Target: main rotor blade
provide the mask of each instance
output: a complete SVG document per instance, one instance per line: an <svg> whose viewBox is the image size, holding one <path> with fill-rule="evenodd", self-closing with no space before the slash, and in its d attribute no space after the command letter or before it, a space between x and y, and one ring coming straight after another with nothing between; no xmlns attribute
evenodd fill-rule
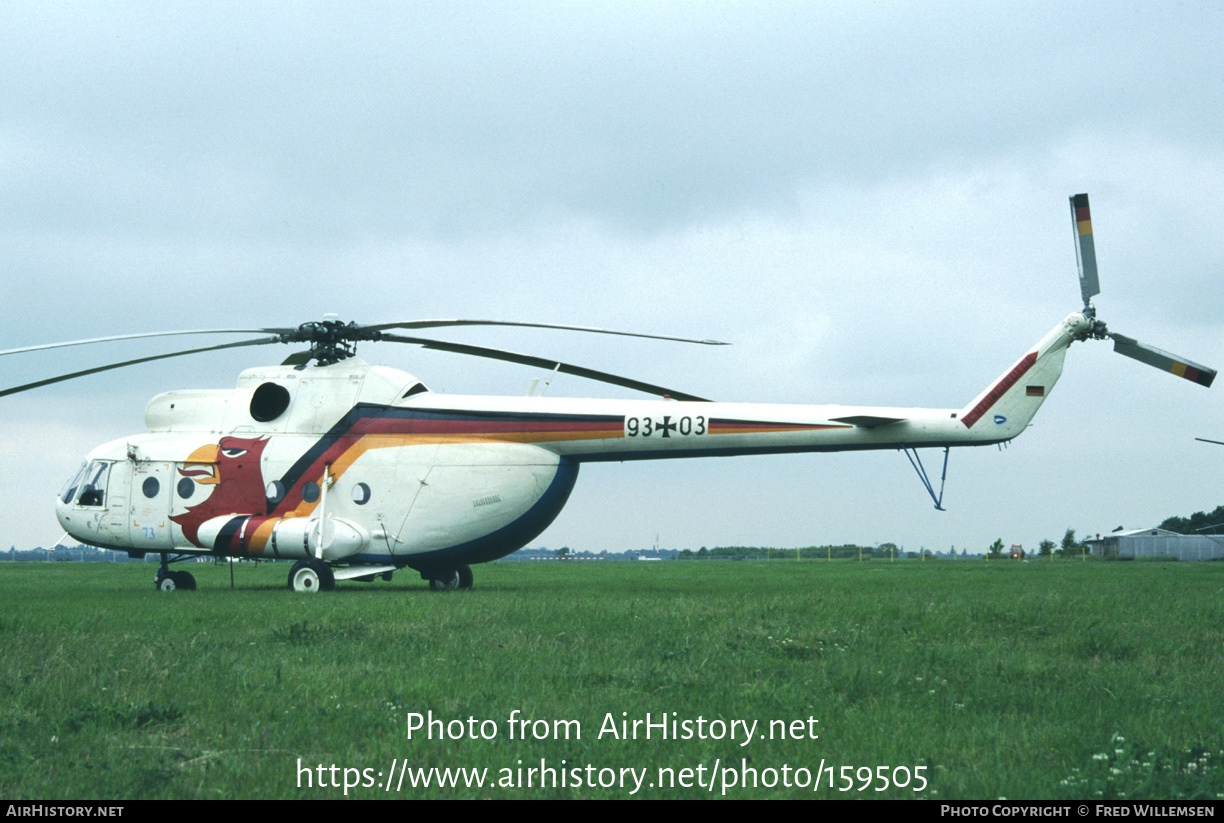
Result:
<svg viewBox="0 0 1224 823"><path fill-rule="evenodd" d="M0 356L65 347L69 347L126 340L161 337L188 335L217 334L281 334L293 332L297 329L262 328L260 329L217 329L172 331L129 334L61 342L12 349L0 351Z"/></svg>
<svg viewBox="0 0 1224 823"><path fill-rule="evenodd" d="M1077 262L1082 295L1084 304L1088 305L1092 297L1100 293L1091 219L1087 193L1070 196L1070 204L1076 244Z"/></svg>
<svg viewBox="0 0 1224 823"><path fill-rule="evenodd" d="M406 329L488 325L510 326L568 330L710 345L728 345L724 342L609 330L589 327L505 321L455 319L457 320L428 320L372 325L351 324L343 327L336 322L338 338L352 340L367 340L375 338L378 332L388 329ZM0 356L52 349L128 340L190 335L219 334L272 334L283 335L296 342L310 341L316 329L303 327L286 328L266 327L264 328L181 330L127 334L59 342L1 350ZM304 324L308 327L328 324Z"/></svg>
<svg viewBox="0 0 1224 823"><path fill-rule="evenodd" d="M1213 440L1202 438L1194 438L1198 441L1220 445L1224 445L1224 442Z"/></svg>
<svg viewBox="0 0 1224 823"><path fill-rule="evenodd" d="M1217 374L1216 370L1185 359L1117 333L1109 333L1114 340L1114 350L1123 355L1209 388Z"/></svg>
<svg viewBox="0 0 1224 823"><path fill-rule="evenodd" d="M556 369L561 372L656 395L681 400L709 402L706 398L603 372L550 359L495 349L428 339L396 335L384 335L380 340L413 344L427 348L499 360L548 369Z"/></svg>
<svg viewBox="0 0 1224 823"><path fill-rule="evenodd" d="M730 345L724 342L706 339L702 340L678 337L629 332L582 326L487 320L448 319L401 322L364 326L360 328L378 331L390 329L416 329L461 326L510 326L574 331L644 338L709 345Z"/></svg>
<svg viewBox="0 0 1224 823"><path fill-rule="evenodd" d="M1 397L101 372L168 358L231 348L277 343L282 342L278 336L230 343L175 352L144 357L87 369L18 386L0 390Z"/></svg>

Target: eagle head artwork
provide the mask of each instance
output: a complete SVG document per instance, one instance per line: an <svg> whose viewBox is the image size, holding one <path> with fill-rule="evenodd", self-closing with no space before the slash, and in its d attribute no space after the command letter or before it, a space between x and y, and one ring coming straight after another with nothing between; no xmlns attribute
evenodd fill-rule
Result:
<svg viewBox="0 0 1224 823"><path fill-rule="evenodd" d="M179 496L186 503L209 487L213 488L210 494L194 505L189 505L184 513L171 517L172 521L180 525L186 539L195 545L203 547L198 538L198 531L201 525L211 518L229 514L262 514L267 506L261 467L261 457L267 442L267 437L250 439L226 436L220 439L219 443L205 445L192 452L179 470Z"/></svg>

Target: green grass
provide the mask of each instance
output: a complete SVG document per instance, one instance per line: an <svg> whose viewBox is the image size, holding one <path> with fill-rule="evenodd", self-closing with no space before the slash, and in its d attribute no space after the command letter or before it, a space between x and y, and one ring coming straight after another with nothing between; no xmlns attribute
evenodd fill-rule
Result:
<svg viewBox="0 0 1224 823"><path fill-rule="evenodd" d="M297 764L371 770L353 797L624 797L630 790L568 787L384 789L393 757L421 767L488 767L490 780L521 766L647 768L650 784L660 768L740 767L744 758L763 781L768 768L923 767L930 787L861 792L863 797L1009 798L1218 798L1224 795L1224 642L1224 564L777 561L753 563L503 563L476 567L476 589L435 594L409 573L389 583L340 583L334 592L305 597L286 590L287 565L239 568L232 592L227 568L192 564L198 592L155 593L152 565L2 564L0 583L0 797L48 799L341 797L339 788L300 788ZM595 737L607 713L632 720L658 716L755 721L818 719L819 740L619 740ZM407 738L408 713L496 721L494 740ZM514 710L531 719L580 721L581 740L511 740L508 719ZM860 797L828 788L827 772L820 790L735 786L729 797ZM708 797L706 788L645 787L637 797Z"/></svg>

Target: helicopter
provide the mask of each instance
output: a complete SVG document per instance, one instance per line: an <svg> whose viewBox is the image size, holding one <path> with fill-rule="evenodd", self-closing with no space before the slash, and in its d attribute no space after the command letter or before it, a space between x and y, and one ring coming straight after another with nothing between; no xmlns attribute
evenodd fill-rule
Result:
<svg viewBox="0 0 1224 823"><path fill-rule="evenodd" d="M152 332L62 342L0 351L0 355L134 339L213 334L260 336L111 363L0 390L0 396L155 360L241 347L280 344L309 345L276 365L243 370L234 389L180 390L156 395L145 408L146 432L95 447L54 502L63 530L83 543L140 557L153 552L162 559L154 583L160 591L195 589L194 577L170 564L201 556L293 560L287 587L309 593L333 589L338 580L389 580L394 572L411 568L435 590L468 589L474 584L471 566L507 556L538 536L563 509L584 462L887 449L904 451L939 511L951 447L1001 444L1023 433L1061 375L1066 350L1076 341L1111 338L1118 353L1209 388L1217 371L1108 330L1090 301L1100 293L1088 196L1080 193L1070 199L1083 308L1066 316L965 407L940 409L718 402L680 391L542 357L409 335L405 331L473 326L514 326L627 336L706 345L722 342L575 326L495 320L428 320L362 325L330 316L295 327ZM524 397L437 394L411 374L358 359L355 346L367 342L393 342L548 369L654 395L648 399L545 398L534 382ZM918 454L919 448L943 448L943 469L938 492Z"/></svg>

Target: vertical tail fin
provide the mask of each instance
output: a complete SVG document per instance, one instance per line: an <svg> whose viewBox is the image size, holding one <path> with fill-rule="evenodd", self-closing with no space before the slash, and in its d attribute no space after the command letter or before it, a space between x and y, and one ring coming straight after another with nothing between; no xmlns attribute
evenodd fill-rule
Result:
<svg viewBox="0 0 1224 823"><path fill-rule="evenodd" d="M982 439L994 441L1013 438L1025 429L1061 375L1066 349L1089 322L1081 313L1074 313L1064 320L958 414L958 418L965 427L977 433L981 432Z"/></svg>

